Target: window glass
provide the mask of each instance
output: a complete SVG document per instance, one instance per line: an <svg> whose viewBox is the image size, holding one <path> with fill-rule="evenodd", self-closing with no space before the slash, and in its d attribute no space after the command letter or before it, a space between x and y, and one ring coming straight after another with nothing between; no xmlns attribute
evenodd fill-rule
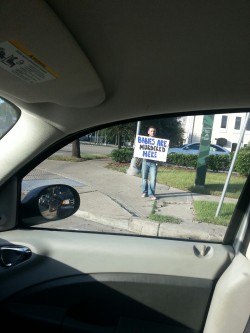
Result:
<svg viewBox="0 0 250 333"><path fill-rule="evenodd" d="M199 150L199 146L201 145L198 144L193 144L195 145L191 145L190 144L189 149Z"/></svg>
<svg viewBox="0 0 250 333"><path fill-rule="evenodd" d="M17 121L19 117L20 113L18 109L14 106L0 97L0 139L8 132Z"/></svg>
<svg viewBox="0 0 250 333"><path fill-rule="evenodd" d="M218 152L224 152L222 151L224 150L219 147L212 145L210 146L210 150Z"/></svg>
<svg viewBox="0 0 250 333"><path fill-rule="evenodd" d="M235 120L235 124L234 129L239 130L241 125L241 117L236 117Z"/></svg>
<svg viewBox="0 0 250 333"><path fill-rule="evenodd" d="M52 155L33 170L22 181L22 198L26 197L30 190L42 185L53 184L65 184L74 187L78 192L81 198L80 207L74 215L58 221L51 219L29 227L34 228L66 229L93 232L128 234L144 236L164 237L222 242L236 204L246 180L246 166L240 162L240 152L226 188L224 197L222 197L232 159L231 154L224 154L223 150L202 158L199 163L205 160L206 168L202 170L197 168L199 151L183 154L181 159L175 154L166 154L171 143L176 146L187 138L190 130L188 124L189 116L186 121L180 122L180 118L166 118L145 120L119 124L101 129L91 133L83 133L75 140ZM197 179L205 169L204 186L195 184ZM197 123L197 128L190 129L201 136L202 130L202 122ZM140 153L147 151L147 159L142 160ZM246 144L249 140L246 133L243 140ZM219 204L222 199L221 209L218 211ZM218 135L214 133L215 139L220 134L218 128ZM199 143L193 145L199 148ZM147 169L151 172L147 176Z"/></svg>
<svg viewBox="0 0 250 333"><path fill-rule="evenodd" d="M247 131L250 131L250 118L248 118L248 120L246 128Z"/></svg>
<svg viewBox="0 0 250 333"><path fill-rule="evenodd" d="M227 126L227 121L228 117L224 115L223 115L221 119L221 128L226 128Z"/></svg>

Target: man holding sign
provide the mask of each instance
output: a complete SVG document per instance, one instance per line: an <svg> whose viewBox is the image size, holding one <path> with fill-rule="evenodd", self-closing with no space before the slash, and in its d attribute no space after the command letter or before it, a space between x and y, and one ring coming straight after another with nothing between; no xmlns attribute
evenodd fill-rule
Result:
<svg viewBox="0 0 250 333"><path fill-rule="evenodd" d="M157 173L158 165L158 161L166 162L168 148L169 146L169 140L164 139L156 138L156 129L153 125L148 128L148 137L139 135L136 136L136 140L134 152L134 157L142 158L142 197L148 197L152 200L156 200L155 192Z"/></svg>

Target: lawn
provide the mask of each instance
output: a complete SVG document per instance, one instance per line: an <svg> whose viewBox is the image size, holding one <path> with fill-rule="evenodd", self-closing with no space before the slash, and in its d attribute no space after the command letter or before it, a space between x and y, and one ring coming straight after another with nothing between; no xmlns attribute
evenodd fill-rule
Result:
<svg viewBox="0 0 250 333"><path fill-rule="evenodd" d="M48 159L53 160L63 161L76 162L82 162L87 160L91 160L107 158L111 156L107 154L100 154L94 153L96 154L90 153L81 153L81 158L72 157L71 155L61 155L55 154L49 157Z"/></svg>
<svg viewBox="0 0 250 333"><path fill-rule="evenodd" d="M196 171L194 170L170 167L160 167L158 173L157 182L164 184L180 189L197 193L207 194L211 195L220 196L223 190L225 182L227 177L227 173L217 172L207 172L206 175L205 184L204 188L194 186L194 182L195 184ZM232 173L227 189L226 193L226 197L238 199L247 178L233 174Z"/></svg>
<svg viewBox="0 0 250 333"><path fill-rule="evenodd" d="M198 193L221 196L222 191L227 177L227 173L206 172L206 179L204 188L194 186L196 174L195 170L186 169L178 167L160 166L158 170L157 178L157 182L168 186L186 191L190 191L194 193ZM194 201L195 219L197 221L211 223L213 224L227 226L235 208L235 204L229 203L223 203L219 216L215 217L216 210L219 204L215 202L199 201ZM239 196L247 178L232 174L230 180L226 193L226 197L237 199ZM91 159L107 158L110 155L96 154L82 154L80 159L73 158L69 156L61 155L54 155L49 158L52 159L68 161L77 161L82 162ZM171 216L165 216L157 214L154 205L149 218L150 219L163 223L181 223L181 220ZM117 163L111 161L106 167L121 172L126 173L130 165L129 163ZM141 177L140 172L136 176Z"/></svg>
<svg viewBox="0 0 250 333"><path fill-rule="evenodd" d="M206 172L206 180L204 188L194 186L196 174L196 170L185 169L177 167L166 167L161 166L158 170L157 178L157 182L175 188L195 193L199 193L218 196L221 196L227 176L227 173ZM218 206L218 202L198 201L194 201L195 220L201 222L209 223L217 225L227 226L229 223L235 207L235 203L223 203L219 216L215 218L216 211ZM231 175L229 184L226 193L226 197L238 199L245 182L246 178L234 174ZM163 216L156 213L154 207L149 217L151 219L163 223L175 223L179 224L180 220L170 216ZM115 163L111 162L107 167L117 171L126 173L126 172L130 164L120 163ZM141 177L140 172L136 176Z"/></svg>
<svg viewBox="0 0 250 333"><path fill-rule="evenodd" d="M217 211L218 204L217 202L201 201L194 201L193 206L194 204L195 216L195 220L198 221L209 223L213 224L226 226L229 224L230 220L235 208L235 204L231 203L224 203L221 209L220 213L218 217L215 217L216 209Z"/></svg>
<svg viewBox="0 0 250 333"><path fill-rule="evenodd" d="M194 193L198 193L211 195L220 196L223 190L225 182L227 177L227 173L215 172L207 172L206 174L205 187L197 187L193 184L195 183L196 172L195 170L187 169L176 167L166 167L160 166L158 170L157 179L157 183L167 185L171 187L180 189L186 191L190 191ZM238 199L246 180L246 178L235 174L231 174L230 181L226 193L226 197ZM126 173L126 172L130 164L124 163L110 163L107 167L118 171ZM140 173L137 175L140 177Z"/></svg>

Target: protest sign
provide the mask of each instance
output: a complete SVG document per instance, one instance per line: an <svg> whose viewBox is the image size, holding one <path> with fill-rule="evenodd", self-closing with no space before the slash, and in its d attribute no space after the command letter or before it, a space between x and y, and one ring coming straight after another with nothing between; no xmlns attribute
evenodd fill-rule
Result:
<svg viewBox="0 0 250 333"><path fill-rule="evenodd" d="M170 140L153 137L138 135L136 137L134 148L134 157L159 161L166 162L168 149L169 147L169 141Z"/></svg>

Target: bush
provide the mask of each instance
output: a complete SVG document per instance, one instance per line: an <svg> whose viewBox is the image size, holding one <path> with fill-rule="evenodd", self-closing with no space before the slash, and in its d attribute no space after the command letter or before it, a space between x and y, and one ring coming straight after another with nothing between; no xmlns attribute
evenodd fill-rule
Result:
<svg viewBox="0 0 250 333"><path fill-rule="evenodd" d="M185 154L173 153L167 156L167 162L176 165L180 166L194 168L195 170L197 166L198 156L199 155ZM209 155L207 158L207 168L210 170L215 171L215 172L228 170L230 166L230 157L227 155Z"/></svg>
<svg viewBox="0 0 250 333"><path fill-rule="evenodd" d="M189 167L196 168L198 156L196 155L188 154L172 153L167 156L167 162L172 164L185 167Z"/></svg>
<svg viewBox="0 0 250 333"><path fill-rule="evenodd" d="M123 148L119 149L116 149L112 150L111 155L112 160L116 161L114 162L125 163L129 163L131 160L133 156L133 152L134 152L132 148Z"/></svg>
<svg viewBox="0 0 250 333"><path fill-rule="evenodd" d="M250 146L246 146L245 148L240 149L235 164L235 169L241 176L245 176L246 177L249 175L250 171Z"/></svg>
<svg viewBox="0 0 250 333"><path fill-rule="evenodd" d="M209 155L207 161L207 168L211 170L216 172L221 171L229 170L230 166L230 160L231 162L230 156L226 155Z"/></svg>

